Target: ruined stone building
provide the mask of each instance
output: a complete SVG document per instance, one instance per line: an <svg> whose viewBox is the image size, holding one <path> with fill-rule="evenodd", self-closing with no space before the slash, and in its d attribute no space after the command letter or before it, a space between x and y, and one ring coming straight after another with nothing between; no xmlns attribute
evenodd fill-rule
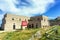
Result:
<svg viewBox="0 0 60 40"><path fill-rule="evenodd" d="M27 21L28 22L29 17L24 16L20 16L11 14L5 14L3 19L2 22L2 29L8 31L16 30L17 29L21 29L21 22L23 21Z"/></svg>
<svg viewBox="0 0 60 40"><path fill-rule="evenodd" d="M26 21L27 23L28 24L24 27L31 28L37 28L42 27L40 28L46 27L50 26L49 25L48 17L46 16L36 16L32 17L20 16L12 14L5 14L3 19L2 20L1 28L6 31L12 31L18 29L20 29L25 26L22 26L22 21Z"/></svg>
<svg viewBox="0 0 60 40"><path fill-rule="evenodd" d="M49 25L48 17L46 16L34 16L36 17L31 17L29 21L28 26L30 28L37 28L42 27L40 28L46 27L50 26Z"/></svg>

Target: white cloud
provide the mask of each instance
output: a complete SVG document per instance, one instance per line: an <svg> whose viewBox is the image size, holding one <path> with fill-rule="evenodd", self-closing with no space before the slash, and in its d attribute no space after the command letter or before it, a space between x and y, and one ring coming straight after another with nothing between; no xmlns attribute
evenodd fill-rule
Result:
<svg viewBox="0 0 60 40"><path fill-rule="evenodd" d="M32 6L28 7L30 6L26 7L28 6L24 6L21 8L15 8L17 7L13 4L16 3L14 4L18 4L20 3L16 0L0 0L0 9L4 10L2 11L11 12L17 14L17 15L21 15L32 16L30 15L40 13L41 14L46 12L51 6L49 7L50 4L54 5L55 1L56 0L25 0L32 4ZM27 4L23 2L21 2L24 4ZM17 13L15 13L15 12L16 12Z"/></svg>

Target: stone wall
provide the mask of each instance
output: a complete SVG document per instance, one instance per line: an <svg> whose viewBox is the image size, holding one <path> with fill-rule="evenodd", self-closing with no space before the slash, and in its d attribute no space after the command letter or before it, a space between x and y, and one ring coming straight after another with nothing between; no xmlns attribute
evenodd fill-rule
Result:
<svg viewBox="0 0 60 40"><path fill-rule="evenodd" d="M36 17L31 17L29 21L29 24L28 25L32 27L30 28L37 28L42 27L40 28L51 26L49 24L48 17L46 16L34 16Z"/></svg>
<svg viewBox="0 0 60 40"><path fill-rule="evenodd" d="M16 30L17 29L21 29L23 27L21 25L22 21L27 21L28 25L27 24L28 28L37 28L42 27L40 28L46 27L50 26L49 25L48 17L46 16L38 16L30 17L22 16L11 14L5 14L3 20L2 21L2 25L1 25L3 30L8 31Z"/></svg>
<svg viewBox="0 0 60 40"><path fill-rule="evenodd" d="M20 16L11 14L6 14L4 17L2 23L3 21L2 26L3 24L2 29L4 29L6 31L13 31L11 30L21 29L21 22L23 21L27 21L28 22L29 17L24 16ZM14 28L15 25L15 29Z"/></svg>

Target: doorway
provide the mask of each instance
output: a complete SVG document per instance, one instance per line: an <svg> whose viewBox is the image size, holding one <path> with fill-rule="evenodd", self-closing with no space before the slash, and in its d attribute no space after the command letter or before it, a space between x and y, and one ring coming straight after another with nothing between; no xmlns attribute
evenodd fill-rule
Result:
<svg viewBox="0 0 60 40"><path fill-rule="evenodd" d="M38 23L36 23L36 28L38 28Z"/></svg>
<svg viewBox="0 0 60 40"><path fill-rule="evenodd" d="M14 22L13 27L14 30L16 26Z"/></svg>
<svg viewBox="0 0 60 40"><path fill-rule="evenodd" d="M34 28L34 24L32 24L31 27Z"/></svg>

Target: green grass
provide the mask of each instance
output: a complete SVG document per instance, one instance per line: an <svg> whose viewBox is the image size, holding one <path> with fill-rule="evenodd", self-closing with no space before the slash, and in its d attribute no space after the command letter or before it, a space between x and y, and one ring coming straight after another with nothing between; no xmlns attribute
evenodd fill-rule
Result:
<svg viewBox="0 0 60 40"><path fill-rule="evenodd" d="M32 35L34 35L39 29L41 32L42 36L43 37L38 40L53 40L54 39L55 40L55 37L57 39L57 37L60 37L60 26L54 26L57 27L58 31L58 32L57 36L54 32L53 30L53 32L49 32L50 35L49 38L46 38L46 36L44 36L44 33L49 30L50 30L50 28L46 30L45 31L45 27L44 29L40 28L34 29L30 29L28 30L29 29L23 30L18 30L14 32L2 33L0 34L1 38L0 36L1 40L26 40L30 39ZM54 27L51 27L52 30ZM58 40L60 40L60 38L58 38Z"/></svg>
<svg viewBox="0 0 60 40"><path fill-rule="evenodd" d="M0 40L2 40L4 37L5 35L6 37L7 33L2 32L4 33L0 33Z"/></svg>
<svg viewBox="0 0 60 40"><path fill-rule="evenodd" d="M46 36L44 36L41 38L39 39L41 40L60 40L60 26L54 26L57 28L58 32L58 34L57 34L53 31L52 31L47 34L51 35L47 38ZM53 27L52 28L53 30Z"/></svg>
<svg viewBox="0 0 60 40"><path fill-rule="evenodd" d="M39 30L41 29L30 29L28 30L21 30L13 32L11 32L7 33L7 35L1 40L27 40Z"/></svg>

